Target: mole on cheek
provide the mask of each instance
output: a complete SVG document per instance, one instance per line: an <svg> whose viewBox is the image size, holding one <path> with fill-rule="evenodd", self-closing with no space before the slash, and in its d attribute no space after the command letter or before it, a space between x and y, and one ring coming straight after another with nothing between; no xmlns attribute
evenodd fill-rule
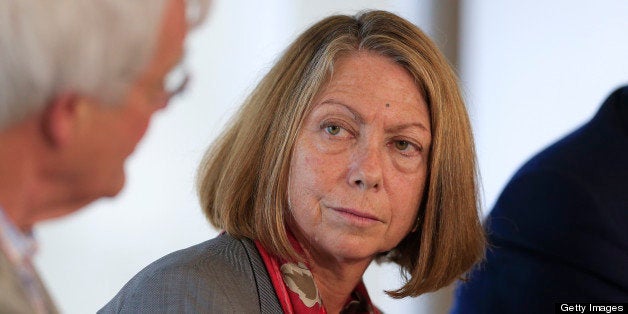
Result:
<svg viewBox="0 0 628 314"><path fill-rule="evenodd" d="M389 105L391 104L387 103L385 105L387 108L391 106Z"/></svg>

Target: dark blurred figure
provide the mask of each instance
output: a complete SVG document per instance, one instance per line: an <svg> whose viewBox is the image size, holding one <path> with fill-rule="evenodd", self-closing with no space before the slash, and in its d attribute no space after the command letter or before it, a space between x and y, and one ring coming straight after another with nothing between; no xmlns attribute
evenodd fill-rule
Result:
<svg viewBox="0 0 628 314"><path fill-rule="evenodd" d="M488 250L486 263L472 273L470 281L459 285L452 313L553 313L555 302L628 302L628 85L617 90L607 99L593 119L580 128L538 154L528 162L516 173L499 198L486 223L492 247Z"/></svg>

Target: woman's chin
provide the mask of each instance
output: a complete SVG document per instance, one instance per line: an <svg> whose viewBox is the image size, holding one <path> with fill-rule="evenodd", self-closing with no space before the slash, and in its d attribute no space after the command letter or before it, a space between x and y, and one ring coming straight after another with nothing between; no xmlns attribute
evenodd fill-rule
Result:
<svg viewBox="0 0 628 314"><path fill-rule="evenodd" d="M345 262L351 262L370 261L382 250L379 250L375 242L371 239L354 236L340 236L330 240L331 243L325 247L319 248L324 252L328 253L329 257L335 260Z"/></svg>

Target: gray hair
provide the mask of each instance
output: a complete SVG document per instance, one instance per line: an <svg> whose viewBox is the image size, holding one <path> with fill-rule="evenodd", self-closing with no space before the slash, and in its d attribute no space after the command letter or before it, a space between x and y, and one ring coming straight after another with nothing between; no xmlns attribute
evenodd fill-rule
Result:
<svg viewBox="0 0 628 314"><path fill-rule="evenodd" d="M94 97L106 103L116 103L150 59L153 52L162 16L168 0L1 0L0 5L0 130L31 114L43 110L50 98L63 91L73 91ZM192 28L204 20L209 0L186 0L188 24Z"/></svg>

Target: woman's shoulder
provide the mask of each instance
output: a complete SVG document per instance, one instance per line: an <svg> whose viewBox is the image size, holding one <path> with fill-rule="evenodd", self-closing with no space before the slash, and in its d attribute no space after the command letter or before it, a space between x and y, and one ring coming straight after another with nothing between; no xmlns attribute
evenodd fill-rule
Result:
<svg viewBox="0 0 628 314"><path fill-rule="evenodd" d="M217 271L222 272L232 270L234 266L237 270L243 270L250 269L250 264L247 257L252 253L249 252L252 242L248 239L238 239L224 233L217 237L201 243L169 254L152 263L137 275L153 276L166 273L171 275L176 274L184 275L190 272L196 273L199 275L205 275L213 273Z"/></svg>
<svg viewBox="0 0 628 314"><path fill-rule="evenodd" d="M167 255L149 265L132 278L122 289L100 312L105 313L112 313L146 311L163 313L168 312L205 312L210 310L233 312L246 311L253 305L258 308L257 291L254 272L251 266L250 258L257 258L253 243L247 239L237 239L225 233L213 239ZM246 299L253 302L244 302Z"/></svg>

